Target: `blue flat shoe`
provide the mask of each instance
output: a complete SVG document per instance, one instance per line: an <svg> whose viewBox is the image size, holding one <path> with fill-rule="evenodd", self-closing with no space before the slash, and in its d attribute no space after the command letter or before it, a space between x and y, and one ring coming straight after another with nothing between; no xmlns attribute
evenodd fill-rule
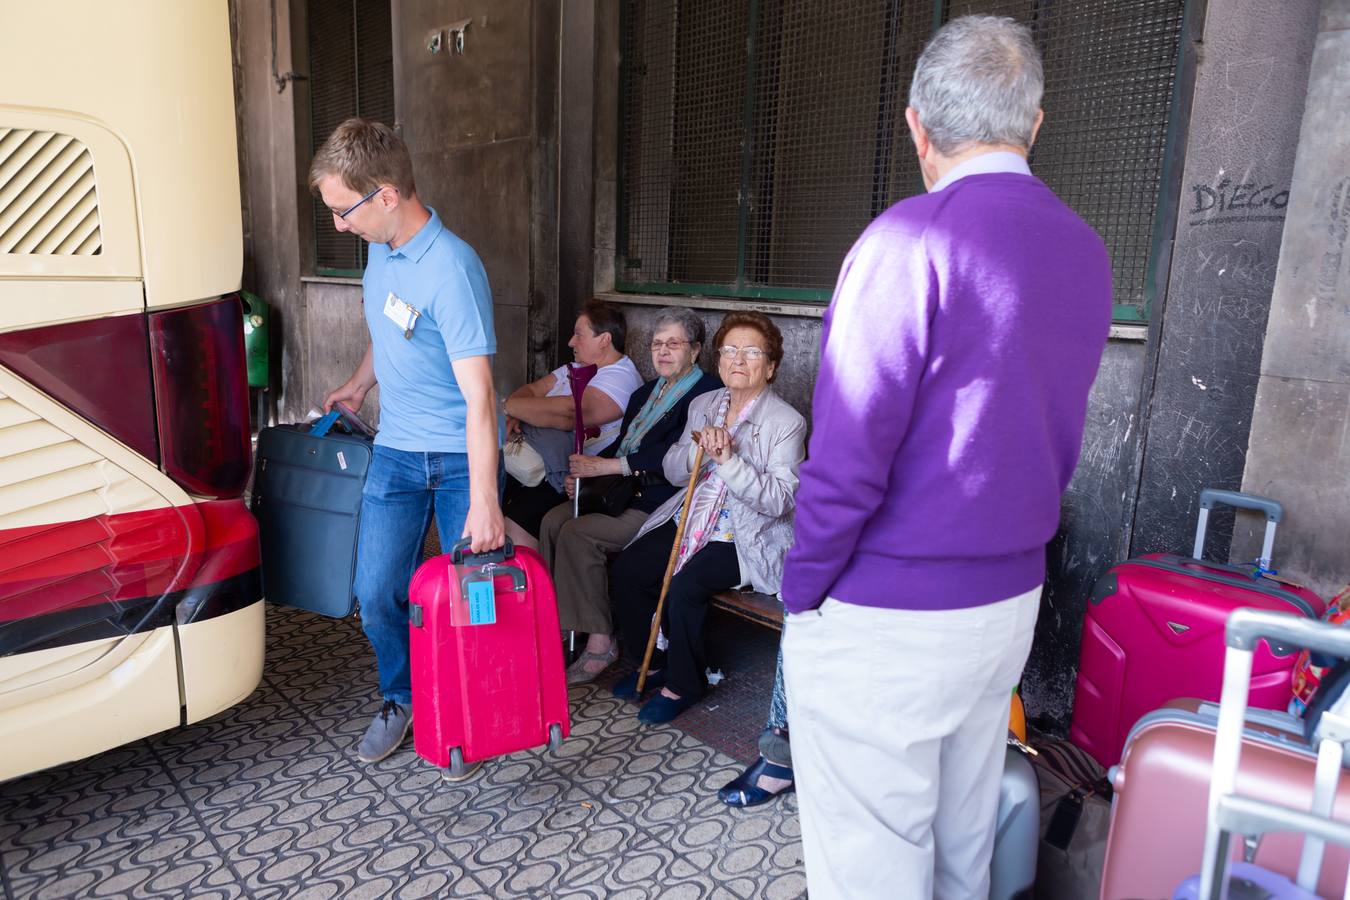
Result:
<svg viewBox="0 0 1350 900"><path fill-rule="evenodd" d="M637 681L637 672L635 671L617 682L612 689L613 696L619 699L638 701L636 689ZM644 687L644 693L664 687L666 683L666 677L663 670L649 671Z"/></svg>
<svg viewBox="0 0 1350 900"><path fill-rule="evenodd" d="M758 781L761 775L792 782L793 778L793 770L789 767L774 764L761 757L738 777L719 790L718 795L719 799L728 806L743 808L757 806L768 802L776 797L793 791L796 785L790 784L775 793L758 787Z"/></svg>
<svg viewBox="0 0 1350 900"><path fill-rule="evenodd" d="M660 724L669 722L697 703L699 699L682 697L677 699L668 697L661 693L657 694L645 703L639 711L637 717L640 721L650 724Z"/></svg>

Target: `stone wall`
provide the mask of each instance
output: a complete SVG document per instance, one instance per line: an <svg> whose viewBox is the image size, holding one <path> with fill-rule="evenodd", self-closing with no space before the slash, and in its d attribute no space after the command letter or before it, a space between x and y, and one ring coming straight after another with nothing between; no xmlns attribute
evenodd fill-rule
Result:
<svg viewBox="0 0 1350 900"><path fill-rule="evenodd" d="M1275 549L1275 565L1282 573L1304 582L1327 598L1350 582L1350 243L1350 0L1325 0L1318 29L1297 156L1290 185L1287 214L1261 364L1242 489L1276 498L1285 503L1288 516L1280 528ZM1233 562L1248 562L1259 554L1261 521L1245 521L1234 540Z"/></svg>

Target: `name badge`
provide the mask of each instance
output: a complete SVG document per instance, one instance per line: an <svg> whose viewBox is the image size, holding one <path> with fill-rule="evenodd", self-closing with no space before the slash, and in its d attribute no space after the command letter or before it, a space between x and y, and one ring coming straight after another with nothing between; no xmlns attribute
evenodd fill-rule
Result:
<svg viewBox="0 0 1350 900"><path fill-rule="evenodd" d="M405 340L411 338L415 324L420 312L394 294L390 292L386 300L383 311L384 315L404 331Z"/></svg>

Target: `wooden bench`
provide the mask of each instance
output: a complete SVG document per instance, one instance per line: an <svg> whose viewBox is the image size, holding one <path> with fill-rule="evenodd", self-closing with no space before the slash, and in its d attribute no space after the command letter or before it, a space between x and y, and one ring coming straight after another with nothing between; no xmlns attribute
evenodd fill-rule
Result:
<svg viewBox="0 0 1350 900"><path fill-rule="evenodd" d="M783 625L784 607L777 597L773 595L732 590L720 592L713 596L712 606L760 625L781 631Z"/></svg>

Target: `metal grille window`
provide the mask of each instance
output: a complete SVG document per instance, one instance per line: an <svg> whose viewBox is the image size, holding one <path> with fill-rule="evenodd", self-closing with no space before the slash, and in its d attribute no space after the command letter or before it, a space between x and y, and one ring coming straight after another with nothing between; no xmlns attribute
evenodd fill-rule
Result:
<svg viewBox="0 0 1350 900"><path fill-rule="evenodd" d="M844 254L867 223L894 202L923 190L904 116L913 65L933 29L951 17L972 13L1007 15L1029 23L1045 57L1045 123L1031 160L1037 174L1101 233L1113 257L1117 320L1144 320L1149 293L1147 270L1153 249L1185 0L843 0L828 7L802 0L624 0L620 97L620 205L616 283L618 290L827 301Z"/></svg>
<svg viewBox="0 0 1350 900"><path fill-rule="evenodd" d="M307 7L310 68L312 147L317 150L342 121L354 116L394 124L393 50L390 0L309 0ZM317 199L314 204L315 269L319 275L360 276L366 261L366 243L354 235L336 232L329 210Z"/></svg>

